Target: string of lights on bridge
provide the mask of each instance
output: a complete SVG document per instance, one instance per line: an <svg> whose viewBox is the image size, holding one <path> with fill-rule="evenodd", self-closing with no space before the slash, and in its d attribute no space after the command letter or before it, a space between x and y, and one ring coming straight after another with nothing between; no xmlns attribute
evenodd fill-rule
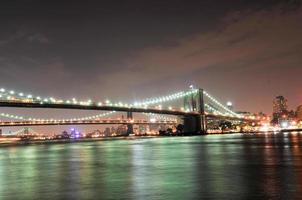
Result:
<svg viewBox="0 0 302 200"><path fill-rule="evenodd" d="M169 121L175 121L176 123L177 119L178 118L169 117L158 114L150 113L142 113L151 118L150 121L160 120Z"/></svg>
<svg viewBox="0 0 302 200"><path fill-rule="evenodd" d="M78 118L68 118L60 119L46 118L48 119L42 118L38 118L28 117L16 115L14 115L6 113L0 113L0 116L3 117L12 119L16 120L33 121L37 121L37 122L41 121L50 122L54 121L58 122L71 121L78 121L89 120L98 119L112 115L116 111L111 111L109 112L103 113L95 115L82 117Z"/></svg>
<svg viewBox="0 0 302 200"><path fill-rule="evenodd" d="M208 104L205 104L206 109L207 108L215 114L222 115L224 114L222 113Z"/></svg>
<svg viewBox="0 0 302 200"><path fill-rule="evenodd" d="M234 112L225 106L213 97L208 93L205 91L203 91L203 94L213 101L215 103L225 110L226 111L232 115L237 117L241 117L240 115Z"/></svg>
<svg viewBox="0 0 302 200"><path fill-rule="evenodd" d="M20 133L20 135L24 134L25 130L26 132L27 130L28 134L39 135L41 134L37 132L30 128L23 128L21 129L20 129L14 132L12 132L6 135L19 135Z"/></svg>
<svg viewBox="0 0 302 200"><path fill-rule="evenodd" d="M188 91L182 91L172 94L155 98L151 98L144 100L140 102L135 102L132 104L123 103L121 102L112 104L110 100L106 100L103 104L103 102L94 103L90 100L84 101L78 101L75 97L70 100L59 100L53 97L43 98L39 96L34 96L31 94L26 94L22 92L16 92L13 90L7 90L1 87L0 92L0 99L8 101L20 101L26 103L37 103L44 104L42 103L65 104L70 104L88 106L96 105L99 106L108 106L125 107L132 108L141 107L146 108L151 105L156 105L158 109L162 109L162 105L158 105L159 104L176 100L195 94L200 90L196 89L192 89ZM96 119L110 115L115 112L113 111L111 112L78 118L66 119L36 119L31 117L25 118L27 117L21 116L13 115L5 113L1 113L0 116L9 118L14 119L24 120L24 119L36 121L64 121L83 120ZM205 104L205 108L214 114L228 116L234 116L242 119L242 116L232 111L218 101L207 92L203 90L203 94L208 98L214 103L226 111L224 114L208 104ZM186 112L190 112L190 109L185 110L182 106L179 110ZM173 110L172 106L169 106L168 109Z"/></svg>
<svg viewBox="0 0 302 200"><path fill-rule="evenodd" d="M73 98L69 100L65 100L57 99L53 97L48 97L34 96L31 94L26 94L22 92L16 92L13 90L7 90L1 87L0 92L0 98L4 98L9 101L13 101L20 100L24 102L38 102L42 104L45 103L64 104L70 104L88 106L94 105L101 106L106 105L110 106L125 107L145 107L149 105L160 104L158 103L163 103L179 99L193 94L198 92L198 90L197 89L188 91L183 91L168 95L156 98L152 98L144 100L140 102L135 102L132 104L120 102L116 103L113 103L109 100L108 99L103 102L94 103L90 99L86 101L79 101L75 98Z"/></svg>
<svg viewBox="0 0 302 200"><path fill-rule="evenodd" d="M112 112L108 112L100 114L78 118L68 118L60 119L46 118L48 119L42 118L24 117L25 116L14 115L6 113L0 113L0 116L3 117L16 120L28 121L41 122L66 122L75 121L94 120L98 120L102 118L107 117L117 112L113 111L110 111ZM172 121L177 121L177 119L176 118L168 117L162 115L150 113L144 113L144 114L152 119L149 120L153 121L157 120Z"/></svg>

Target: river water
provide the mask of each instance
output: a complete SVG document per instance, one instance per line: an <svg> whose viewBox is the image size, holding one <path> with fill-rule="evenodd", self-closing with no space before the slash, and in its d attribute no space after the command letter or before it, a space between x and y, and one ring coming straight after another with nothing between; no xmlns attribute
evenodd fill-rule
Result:
<svg viewBox="0 0 302 200"><path fill-rule="evenodd" d="M279 134L243 134L215 135L188 137L176 137L120 140L89 142L61 144L54 144L19 146L0 148L0 199L117 199L232 199L302 199L302 133L295 133Z"/></svg>

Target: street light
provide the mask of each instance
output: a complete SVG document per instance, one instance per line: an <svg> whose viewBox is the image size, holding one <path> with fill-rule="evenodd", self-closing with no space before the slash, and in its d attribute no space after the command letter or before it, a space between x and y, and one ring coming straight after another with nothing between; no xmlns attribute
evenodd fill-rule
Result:
<svg viewBox="0 0 302 200"><path fill-rule="evenodd" d="M227 106L231 107L232 105L233 107L233 103L229 101L227 102Z"/></svg>

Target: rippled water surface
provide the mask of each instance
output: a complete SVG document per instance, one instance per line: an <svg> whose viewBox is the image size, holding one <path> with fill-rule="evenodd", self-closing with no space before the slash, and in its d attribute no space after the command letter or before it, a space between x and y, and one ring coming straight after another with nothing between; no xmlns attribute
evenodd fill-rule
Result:
<svg viewBox="0 0 302 200"><path fill-rule="evenodd" d="M226 135L214 135L190 137L180 137L106 141L78 143L19 146L0 148L0 199L152 199L280 199L295 199L302 198L302 133L293 133L289 134L266 134L244 135L240 134Z"/></svg>

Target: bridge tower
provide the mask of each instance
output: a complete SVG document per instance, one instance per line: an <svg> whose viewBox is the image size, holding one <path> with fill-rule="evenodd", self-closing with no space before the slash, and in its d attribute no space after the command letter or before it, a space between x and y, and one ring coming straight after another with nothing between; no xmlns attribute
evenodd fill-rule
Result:
<svg viewBox="0 0 302 200"><path fill-rule="evenodd" d="M23 129L23 134L25 135L29 135L29 127L28 129L27 127Z"/></svg>
<svg viewBox="0 0 302 200"><path fill-rule="evenodd" d="M195 93L184 98L184 109L192 112L196 112L200 114L198 115L185 115L184 118L184 131L185 133L196 134L205 134L206 132L206 120L204 104L204 100L203 89L197 89L199 90Z"/></svg>
<svg viewBox="0 0 302 200"><path fill-rule="evenodd" d="M130 123L128 124L127 125L127 135L132 134L133 134L133 125L134 124ZM128 120L132 120L133 118L133 113L131 112L127 112L127 118Z"/></svg>

